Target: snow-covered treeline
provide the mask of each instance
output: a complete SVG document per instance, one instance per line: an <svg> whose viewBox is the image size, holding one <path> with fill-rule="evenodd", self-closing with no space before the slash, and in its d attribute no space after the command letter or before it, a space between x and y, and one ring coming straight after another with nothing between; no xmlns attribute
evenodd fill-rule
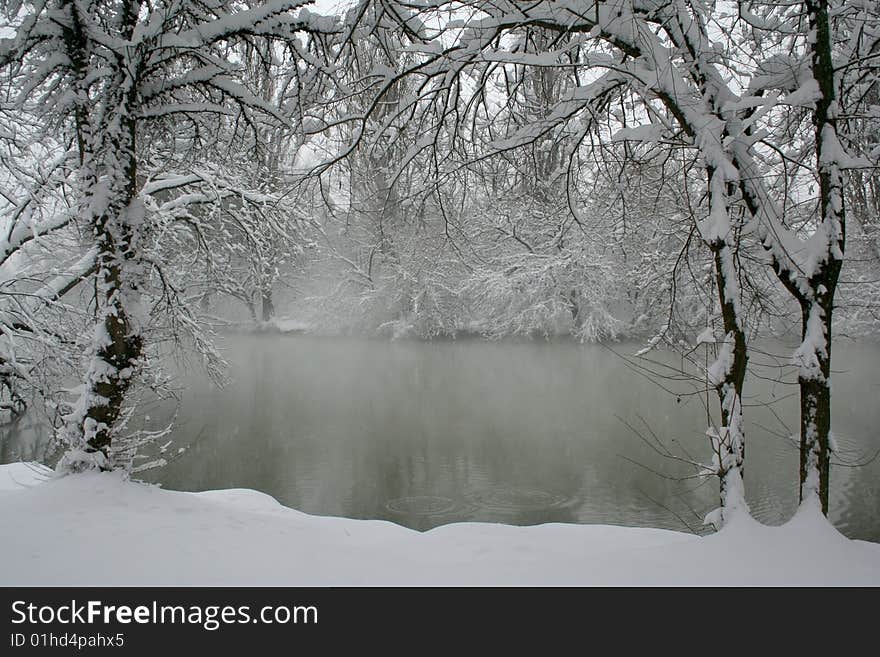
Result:
<svg viewBox="0 0 880 657"><path fill-rule="evenodd" d="M0 53L3 220L0 360L5 412L16 415L39 398L54 417L70 469L128 464L145 436L127 427L137 393L163 390L157 353L168 344L198 353L219 377L223 366L211 345L212 328L230 305L238 304L254 322L269 322L277 313L317 330L428 337L469 332L487 336L568 334L579 340L645 339L646 346L712 354L702 378L718 404L707 432L713 457L695 468L720 479L719 525L745 510L743 396L751 341L769 331L797 336L802 500L827 512L832 444L830 394L832 332L876 332L880 225L880 9L870 0L777 3L628 0L456 0L363 0L332 10L308 2L60 1L6 4Z"/></svg>

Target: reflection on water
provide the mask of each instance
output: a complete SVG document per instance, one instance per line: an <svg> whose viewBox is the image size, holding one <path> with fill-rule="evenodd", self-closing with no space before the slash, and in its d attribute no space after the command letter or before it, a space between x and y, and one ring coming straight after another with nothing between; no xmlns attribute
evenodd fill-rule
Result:
<svg viewBox="0 0 880 657"><path fill-rule="evenodd" d="M173 489L195 490L248 486L269 493L286 505L314 514L384 519L422 530L459 520L531 524L546 522L609 523L699 530L701 517L717 503L717 482L689 478L693 471L659 455L654 437L677 454L708 460L703 398L672 382L672 395L628 367L608 348L567 343L397 342L262 335L236 335L224 339L235 383L219 391L198 375L187 375L174 447L190 447L179 459L145 477ZM746 478L748 498L754 515L764 522L779 523L790 517L797 499L797 449L784 435L796 426L796 386L768 379L779 376L771 357L755 354L751 379ZM877 370L880 346L841 344L835 350L834 425L841 458L858 461L880 448ZM860 468L836 467L832 473L832 521L849 536L880 541L880 462ZM16 438L0 441L4 461L33 457L40 449L33 432L19 431ZM617 345L615 351L632 354L635 345ZM785 356L789 348L766 349Z"/></svg>

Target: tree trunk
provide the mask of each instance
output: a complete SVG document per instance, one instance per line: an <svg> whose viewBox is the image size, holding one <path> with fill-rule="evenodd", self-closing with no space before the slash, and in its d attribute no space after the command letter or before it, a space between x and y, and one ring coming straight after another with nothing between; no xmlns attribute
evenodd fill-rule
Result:
<svg viewBox="0 0 880 657"><path fill-rule="evenodd" d="M814 495L818 496L823 513L827 515L829 506L831 405L830 383L832 320L835 293L843 261L845 244L845 213L841 159L844 153L837 132L838 107L827 0L806 0L805 6L814 37L811 41L813 75L821 92L813 118L814 122L819 183L820 229L827 239L824 257L808 280L809 290L799 290L802 310L802 344L797 354L801 362L799 381L801 401L800 482L800 499L802 503Z"/></svg>
<svg viewBox="0 0 880 657"><path fill-rule="evenodd" d="M267 322L271 321L275 313L272 292L271 288L266 287L261 290L261 307L262 321Z"/></svg>
<svg viewBox="0 0 880 657"><path fill-rule="evenodd" d="M566 299L566 301L569 307L575 331L579 331L583 326L582 308L580 302L580 295L577 289L572 289Z"/></svg>
<svg viewBox="0 0 880 657"><path fill-rule="evenodd" d="M64 469L77 470L92 468L109 469L113 467L110 449L121 416L123 404L139 366L143 348L139 310L139 291L145 271L140 259L138 238L146 209L137 197L136 136L137 122L130 112L135 94L134 69L119 61L114 96L108 99L99 128L81 132L81 178L83 185L83 200L97 248L95 292L96 321L91 353L80 396L72 412L66 419L66 433L72 448L59 465Z"/></svg>
<svg viewBox="0 0 880 657"><path fill-rule="evenodd" d="M829 506L831 437L831 393L830 382L833 291L802 299L802 343L795 355L800 364L798 380L800 391L800 501L804 502L813 496L817 496L823 513L827 515ZM818 289L828 289L819 284Z"/></svg>
<svg viewBox="0 0 880 657"><path fill-rule="evenodd" d="M795 353L795 359L800 366L798 376L801 407L800 440L799 496L801 503L816 500L824 514L828 512L830 483L831 423L830 369L831 365L832 316L834 298L845 251L845 215L842 160L844 153L837 131L838 102L836 90L827 0L806 0L804 5L812 34L810 41L812 73L819 89L813 118L819 186L819 212L816 233L811 239L814 250L819 237L823 238L823 253L814 253L806 263L798 263L779 243L772 224L761 239L771 256L774 270L779 280L798 302L802 312L802 341ZM762 204L757 193L743 177L739 183L750 212L757 217L761 212Z"/></svg>
<svg viewBox="0 0 880 657"><path fill-rule="evenodd" d="M817 353L817 364L821 376L799 376L801 425L800 450L800 498L801 502L812 494L818 493L823 513L827 515L828 509L830 482L830 406L831 398L829 380L831 355L830 350L830 339L825 338L826 353ZM809 323L808 315L816 310L807 305L803 308L805 328ZM823 321L823 332L827 337L831 322L829 317L827 321Z"/></svg>
<svg viewBox="0 0 880 657"><path fill-rule="evenodd" d="M716 358L708 373L709 382L715 389L720 404L720 426L709 428L707 432L712 443L714 460L713 467L720 481L720 517L710 516L707 520L717 526L725 524L740 509L749 511L745 501L744 480L745 437L743 428L742 397L748 359L748 353L743 319L740 304L740 291L732 245L735 236L731 225L728 198L732 190L719 171L709 166L707 172L710 213L703 236L713 255L717 292L725 336Z"/></svg>
<svg viewBox="0 0 880 657"><path fill-rule="evenodd" d="M142 352L142 337L133 326L126 308L127 297L137 283L129 279L131 272L125 272L126 262L132 259L132 239L130 227L126 226L126 220L134 206L130 203L121 214L119 221L111 228L106 216L96 222L99 246L98 275L103 283L103 301L106 305L102 322L98 325L95 337L96 355L89 373L90 387L83 426L87 452L100 452L108 458L112 437L112 431L119 417L123 402ZM122 244L116 244L120 236Z"/></svg>
<svg viewBox="0 0 880 657"><path fill-rule="evenodd" d="M729 245L723 242L710 245L714 256L716 281L725 335L725 343L722 348L730 359L721 378L715 384L716 393L719 399L721 424L719 445L720 477L720 495L723 509L744 503L744 490L742 481L744 476L745 440L742 413L742 397L748 359L747 343L738 310L738 300L730 297L733 258Z"/></svg>

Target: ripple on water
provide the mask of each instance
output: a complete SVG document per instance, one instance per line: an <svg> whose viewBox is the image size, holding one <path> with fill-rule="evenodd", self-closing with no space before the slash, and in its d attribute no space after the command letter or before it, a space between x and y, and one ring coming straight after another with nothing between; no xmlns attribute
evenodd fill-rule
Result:
<svg viewBox="0 0 880 657"><path fill-rule="evenodd" d="M541 489L506 486L499 486L469 494L469 499L472 503L481 508L501 511L515 511L538 510L560 507L570 501L565 496Z"/></svg>
<svg viewBox="0 0 880 657"><path fill-rule="evenodd" d="M444 514L456 510L457 506L455 501L446 497L425 495L427 496L412 496L397 498L386 503L386 508L390 511L396 513L412 515L422 515L426 516Z"/></svg>

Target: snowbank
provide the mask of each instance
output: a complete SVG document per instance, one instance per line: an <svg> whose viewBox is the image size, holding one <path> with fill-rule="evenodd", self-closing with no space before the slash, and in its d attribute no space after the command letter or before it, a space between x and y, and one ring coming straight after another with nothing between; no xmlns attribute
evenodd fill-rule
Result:
<svg viewBox="0 0 880 657"><path fill-rule="evenodd" d="M0 585L577 585L880 585L880 545L846 539L817 512L804 510L783 527L765 527L744 516L717 535L702 538L672 531L597 525L550 524L528 527L463 522L420 533L386 522L312 516L284 507L265 494L241 489L195 493L175 492L125 480L117 474L84 474L52 479L50 472L39 466L22 463L0 466Z"/></svg>

